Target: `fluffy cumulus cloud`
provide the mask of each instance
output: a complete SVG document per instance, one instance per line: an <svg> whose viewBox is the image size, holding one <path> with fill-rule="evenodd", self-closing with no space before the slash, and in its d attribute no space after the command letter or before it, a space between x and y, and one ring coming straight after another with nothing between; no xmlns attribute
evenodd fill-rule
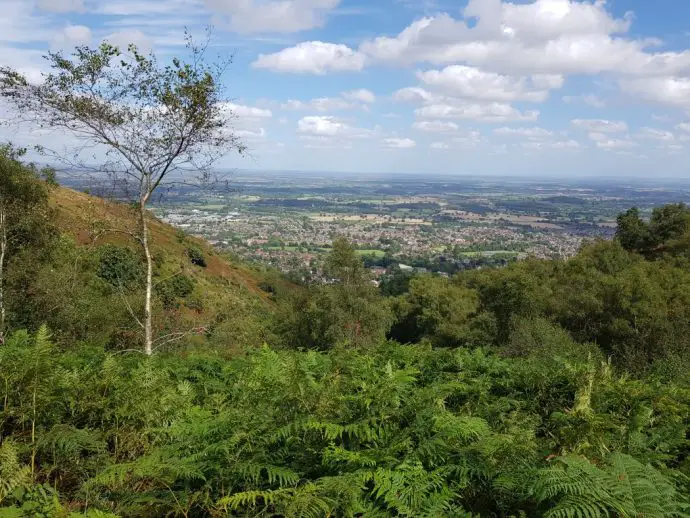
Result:
<svg viewBox="0 0 690 518"><path fill-rule="evenodd" d="M241 34L258 33L289 33L303 31L323 26L329 12L338 6L341 0L204 0L206 6L218 16L221 20L225 20L232 30Z"/></svg>
<svg viewBox="0 0 690 518"><path fill-rule="evenodd" d="M445 13L417 20L395 37L379 37L363 43L359 49L376 60L399 63L426 62L437 64L460 62L516 74L535 73L560 74L615 72L645 74L687 70L690 63L690 53L653 52L657 40L634 40L623 37L632 23L632 14L617 20L608 13L605 1L587 2L572 0L539 0L526 4L509 3L498 0L471 0L464 11L463 19L457 19Z"/></svg>
<svg viewBox="0 0 690 518"><path fill-rule="evenodd" d="M377 131L354 127L345 121L333 116L307 116L300 119L297 124L297 133L309 137L315 137L331 139L362 139L372 137Z"/></svg>
<svg viewBox="0 0 690 518"><path fill-rule="evenodd" d="M255 68L284 72L322 74L329 72L340 72L361 70L365 63L365 56L351 49L345 45L329 43L318 41L302 42L296 46L287 48L272 54L261 54L253 64Z"/></svg>
<svg viewBox="0 0 690 518"><path fill-rule="evenodd" d="M469 99L449 96L429 91L419 87L407 87L393 93L392 99L398 102L405 102L422 105L413 111L418 119L445 119L472 120L490 123L496 123L518 121L535 121L539 115L539 110L528 110L522 111L507 103L497 102L479 102Z"/></svg>
<svg viewBox="0 0 690 518"><path fill-rule="evenodd" d="M660 50L660 40L653 38L634 38L628 35L635 16L631 12L617 18L609 12L606 0L537 0L521 3L498 0L470 0L459 17L441 13L416 20L396 35L370 38L354 48L339 44L329 48L320 42L305 43L259 58L257 66L285 71L323 73L329 70L359 70L366 65L381 63L407 65L426 63L449 66L443 69L420 72L419 77L424 82L446 90L449 94L501 102L516 100L543 102L551 90L561 88L567 75L611 73L621 75L620 88L629 95L650 101L690 108L690 51ZM601 108L605 103L594 94L578 96L565 96L563 101Z"/></svg>
<svg viewBox="0 0 690 518"><path fill-rule="evenodd" d="M226 116L232 119L233 133L250 145L262 141L267 137L268 133L264 126L272 119L273 113L268 109L254 106L232 103L225 103L223 110Z"/></svg>
<svg viewBox="0 0 690 518"><path fill-rule="evenodd" d="M537 75L530 77L514 77L481 70L477 68L459 65L453 65L440 70L431 70L418 73L418 78L429 87L434 88L451 96L475 100L508 102L517 101L542 102L548 98L550 89L560 88L563 84L564 80L562 76Z"/></svg>

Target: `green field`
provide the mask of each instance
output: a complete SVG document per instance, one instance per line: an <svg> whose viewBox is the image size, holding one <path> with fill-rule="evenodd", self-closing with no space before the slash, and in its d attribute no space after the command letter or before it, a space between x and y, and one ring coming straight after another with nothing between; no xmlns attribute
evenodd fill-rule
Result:
<svg viewBox="0 0 690 518"><path fill-rule="evenodd" d="M364 249L362 250L356 250L357 253L361 256L373 256L377 258L380 258L385 256L385 252L381 250L375 249Z"/></svg>

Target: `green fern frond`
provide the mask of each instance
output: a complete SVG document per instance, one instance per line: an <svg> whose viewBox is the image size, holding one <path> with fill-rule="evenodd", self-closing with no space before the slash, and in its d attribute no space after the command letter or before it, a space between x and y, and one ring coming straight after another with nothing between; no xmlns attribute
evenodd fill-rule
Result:
<svg viewBox="0 0 690 518"><path fill-rule="evenodd" d="M12 494L15 490L28 487L31 482L31 472L28 466L22 465L19 461L19 451L15 444L10 440L5 440L0 445L0 504Z"/></svg>

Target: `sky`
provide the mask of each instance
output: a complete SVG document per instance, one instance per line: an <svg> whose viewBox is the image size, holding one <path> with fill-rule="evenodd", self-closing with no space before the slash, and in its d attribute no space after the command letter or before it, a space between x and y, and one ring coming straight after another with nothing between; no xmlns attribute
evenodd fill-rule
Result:
<svg viewBox="0 0 690 518"><path fill-rule="evenodd" d="M219 55L234 57L224 81L235 114L234 129L250 148L249 156L228 155L217 165L227 168L376 173L504 175L690 177L690 2L686 0L468 0L0 0L0 66L12 66L36 81L46 69L42 57L48 50L69 52L75 45L96 45L104 39L118 45L133 43L165 60L184 53L184 28L202 37L205 26L213 25L212 46ZM28 145L47 138L45 132L10 127L0 128L0 138Z"/></svg>

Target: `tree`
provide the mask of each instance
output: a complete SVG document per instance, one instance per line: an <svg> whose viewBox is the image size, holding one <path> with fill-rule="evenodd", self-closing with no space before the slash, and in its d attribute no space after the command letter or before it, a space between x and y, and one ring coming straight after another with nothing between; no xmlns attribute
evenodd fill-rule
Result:
<svg viewBox="0 0 690 518"><path fill-rule="evenodd" d="M284 335L288 346L320 349L328 349L337 346L359 347L373 345L383 340L392 323L392 314L387 303L379 294L376 288L370 281L361 259L352 245L345 238L339 238L334 241L332 250L326 260L325 273L333 280L332 284L314 286L303 292L299 292L283 307L278 319L278 330Z"/></svg>
<svg viewBox="0 0 690 518"><path fill-rule="evenodd" d="M471 319L478 310L479 298L476 291L451 283L447 278L425 275L413 279L409 285L409 292L396 301L397 321L391 331L391 337L403 343L412 343L422 340L427 340L438 347L454 347L468 344L472 341Z"/></svg>
<svg viewBox="0 0 690 518"><path fill-rule="evenodd" d="M683 238L690 230L690 209L683 203L669 204L654 209L649 223L649 228L654 240L655 244L660 245L665 244L669 241Z"/></svg>
<svg viewBox="0 0 690 518"><path fill-rule="evenodd" d="M658 255L659 252L668 252L678 248L687 249L687 240L690 236L690 209L683 202L674 204L669 204L653 209L649 223L642 221L638 208L632 208L617 217L617 223L616 238L626 250L638 252L648 256Z"/></svg>
<svg viewBox="0 0 690 518"><path fill-rule="evenodd" d="M649 229L646 223L641 219L639 209L634 207L627 211L618 215L617 220L616 238L626 250L630 251L642 249L649 243L650 237Z"/></svg>
<svg viewBox="0 0 690 518"><path fill-rule="evenodd" d="M25 150L15 148L11 145L0 146L0 343L3 343L7 324L6 283L6 269L12 255L22 248L40 240L47 223L47 190L38 170L32 166L24 165L19 161Z"/></svg>
<svg viewBox="0 0 690 518"><path fill-rule="evenodd" d="M352 244L342 237L338 237L334 241L330 252L326 259L324 271L329 276L337 280L339 284L346 286L357 286L366 282L366 273L362 259L358 255Z"/></svg>
<svg viewBox="0 0 690 518"><path fill-rule="evenodd" d="M222 99L221 79L227 64L210 65L205 61L207 46L197 46L187 34L188 62L175 58L167 66L161 66L153 54L144 57L133 44L124 53L117 47L104 42L96 50L85 46L77 47L71 57L52 52L45 56L52 70L39 85L31 83L16 70L0 67L0 94L12 102L20 118L47 127L67 131L84 145L76 146L73 158L58 153L53 155L80 167L93 166L82 159L83 149L95 147L103 151L105 159L98 171L112 176L119 190L118 194L134 202L139 212L139 228L133 235L143 248L147 266L143 329L146 355L152 355L153 349L152 302L154 261L152 257L147 208L155 192L166 183L187 180L196 173L203 179L209 179L212 163L232 149L242 153L245 147L232 131L230 105Z"/></svg>

